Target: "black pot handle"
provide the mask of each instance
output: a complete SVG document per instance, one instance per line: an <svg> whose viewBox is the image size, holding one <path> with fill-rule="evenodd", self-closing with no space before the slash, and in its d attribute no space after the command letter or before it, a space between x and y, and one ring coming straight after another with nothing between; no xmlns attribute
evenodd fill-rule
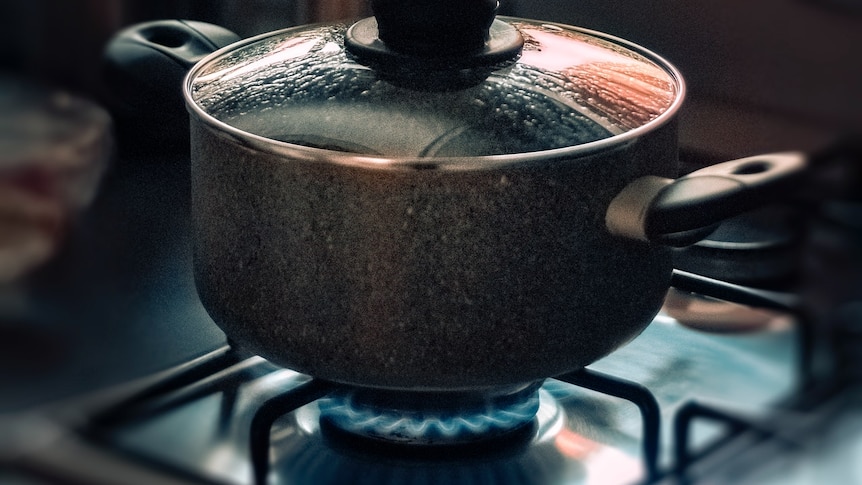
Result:
<svg viewBox="0 0 862 485"><path fill-rule="evenodd" d="M241 39L237 34L218 26L202 22L186 20L161 20L133 25L117 33L108 43L104 51L103 74L107 85L115 96L127 109L141 117L164 118L166 122L177 118L186 119L182 92L182 81L190 68L207 55L222 47L232 44Z"/></svg>
<svg viewBox="0 0 862 485"><path fill-rule="evenodd" d="M709 235L720 222L791 194L807 172L809 165L807 157L801 153L790 152L756 156L712 165L675 180L652 176L641 177L627 185L612 201L606 213L606 226L611 233L635 239L675 246L690 245Z"/></svg>

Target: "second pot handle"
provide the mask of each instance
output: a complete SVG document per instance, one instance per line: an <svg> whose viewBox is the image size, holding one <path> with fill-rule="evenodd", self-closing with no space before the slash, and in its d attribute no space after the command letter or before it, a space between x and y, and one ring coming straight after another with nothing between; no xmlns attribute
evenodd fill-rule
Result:
<svg viewBox="0 0 862 485"><path fill-rule="evenodd" d="M635 239L675 246L690 245L709 235L720 222L773 201L777 201L801 180L809 165L805 155L796 151L755 156L717 164L698 170L678 179L647 176L639 178L630 183L613 199L606 213L606 226L611 233Z"/></svg>

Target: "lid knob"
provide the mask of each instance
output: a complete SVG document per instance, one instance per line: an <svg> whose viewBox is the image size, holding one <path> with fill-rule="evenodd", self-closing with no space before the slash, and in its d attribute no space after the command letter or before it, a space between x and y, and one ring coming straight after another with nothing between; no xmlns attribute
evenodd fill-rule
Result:
<svg viewBox="0 0 862 485"><path fill-rule="evenodd" d="M471 53L483 49L489 37L489 29L494 20L499 3L495 0L372 0L371 6L377 21L379 38L392 50L421 57L440 57Z"/></svg>
<svg viewBox="0 0 862 485"><path fill-rule="evenodd" d="M345 34L345 47L358 61L371 67L387 80L400 85L423 90L452 90L481 82L495 69L518 58L525 41L516 27L495 18L498 5L497 0L371 0L375 16L360 20L351 26Z"/></svg>

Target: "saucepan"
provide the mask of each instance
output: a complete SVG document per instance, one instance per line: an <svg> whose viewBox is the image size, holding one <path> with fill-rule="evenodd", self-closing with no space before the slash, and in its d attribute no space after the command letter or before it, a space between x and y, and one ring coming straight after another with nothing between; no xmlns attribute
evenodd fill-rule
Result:
<svg viewBox="0 0 862 485"><path fill-rule="evenodd" d="M168 87L182 93L191 125L192 201L195 279L200 296L211 317L235 343L278 364L326 380L372 388L420 391L467 391L518 386L582 368L630 341L649 324L661 306L672 275L670 247L697 242L722 220L770 201L798 185L809 164L799 153L769 154L723 163L678 178L677 116L686 92L680 72L658 55L624 40L582 28L523 19L495 17L496 1L409 2L373 1L375 16L352 23L294 27L239 41L226 33L214 44L198 23L175 21L141 24L119 34L107 49L114 81L127 87L135 80L163 85L151 72L180 72Z"/></svg>

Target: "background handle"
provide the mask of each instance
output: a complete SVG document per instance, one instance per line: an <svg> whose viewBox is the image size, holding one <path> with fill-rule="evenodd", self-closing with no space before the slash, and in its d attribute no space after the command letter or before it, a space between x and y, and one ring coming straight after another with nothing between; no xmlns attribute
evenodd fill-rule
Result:
<svg viewBox="0 0 862 485"><path fill-rule="evenodd" d="M106 83L124 115L156 122L172 130L180 128L187 132L182 82L189 69L204 57L218 49L241 39L237 34L218 26L202 22L183 20L161 20L134 25L121 31L110 40L104 51L103 74Z"/></svg>

